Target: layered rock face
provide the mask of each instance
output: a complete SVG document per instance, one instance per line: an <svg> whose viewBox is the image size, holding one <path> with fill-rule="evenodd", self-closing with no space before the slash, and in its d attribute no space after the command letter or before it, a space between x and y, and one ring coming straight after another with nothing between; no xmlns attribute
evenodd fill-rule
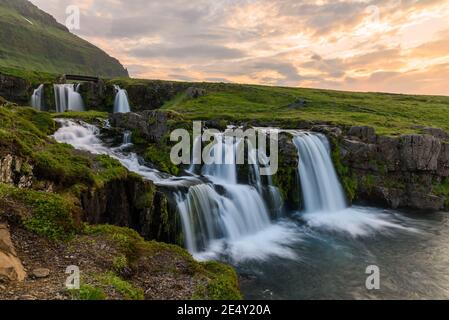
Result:
<svg viewBox="0 0 449 320"><path fill-rule="evenodd" d="M381 204L394 208L408 208L433 211L449 209L447 199L448 195L440 188L449 175L449 135L442 130L431 128L423 128L423 134L404 135L397 137L377 136L373 128L365 127L352 127L345 134L338 137L337 141L339 148L342 163L350 168L350 172L357 181L356 200L363 200Z"/></svg>
<svg viewBox="0 0 449 320"><path fill-rule="evenodd" d="M30 84L27 80L16 77L5 75L0 73L0 95L7 100L15 103L24 105L28 105L33 89Z"/></svg>
<svg viewBox="0 0 449 320"><path fill-rule="evenodd" d="M10 154L6 154L5 156L0 157L0 183L13 184L20 188L27 188L31 187L33 178L32 173L32 167L27 164L25 164L23 159L14 155Z"/></svg>
<svg viewBox="0 0 449 320"><path fill-rule="evenodd" d="M131 228L137 231L147 240L154 240L183 245L182 236L181 225L177 214L170 202L166 194L156 188L154 184L148 181L144 181L139 178L132 176L125 180L113 180L100 189L96 188L91 189L85 192L81 196L81 205L83 209L83 215L82 220L92 224L108 224Z"/></svg>

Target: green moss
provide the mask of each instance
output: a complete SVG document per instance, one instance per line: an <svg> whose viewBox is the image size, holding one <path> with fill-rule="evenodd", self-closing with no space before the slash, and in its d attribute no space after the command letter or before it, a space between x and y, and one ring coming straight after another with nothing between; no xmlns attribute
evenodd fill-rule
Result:
<svg viewBox="0 0 449 320"><path fill-rule="evenodd" d="M273 177L273 184L279 189L284 200L289 202L291 207L300 208L302 200L301 199L301 190L298 189L299 184L298 181L298 176L297 169L293 167L281 165L278 169L278 171Z"/></svg>
<svg viewBox="0 0 449 320"><path fill-rule="evenodd" d="M356 178L349 168L342 163L341 159L341 155L340 148L337 141L333 140L332 143L333 147L332 154L332 159L336 170L346 194L348 200L351 202L355 200L357 195L358 183Z"/></svg>
<svg viewBox="0 0 449 320"><path fill-rule="evenodd" d="M72 294L72 299L76 300L97 301L106 300L107 297L102 288L95 287L87 284L82 284L79 290L70 290L71 296Z"/></svg>
<svg viewBox="0 0 449 320"><path fill-rule="evenodd" d="M128 258L135 256L137 251L138 244L145 240L135 231L131 229L109 225L95 225L97 226L86 225L84 232L90 235L98 235L105 236L116 244L120 248L122 249Z"/></svg>
<svg viewBox="0 0 449 320"><path fill-rule="evenodd" d="M125 255L121 255L119 256L114 258L113 263L113 268L114 272L119 273L123 271L124 269L128 267L128 260L126 256Z"/></svg>
<svg viewBox="0 0 449 320"><path fill-rule="evenodd" d="M154 145L149 145L146 150L144 156L145 160L150 162L162 171L176 176L180 173L180 169L175 165L172 162L170 158L170 151L165 147Z"/></svg>
<svg viewBox="0 0 449 320"><path fill-rule="evenodd" d="M29 108L25 108L15 107L11 108L5 107L0 107L0 135L1 137L0 144L9 148L15 148L21 155L30 156L34 150L42 146L48 140L47 136L55 131L55 124L48 114Z"/></svg>
<svg viewBox="0 0 449 320"><path fill-rule="evenodd" d="M93 173L91 169L92 165L92 161L84 156L74 154L74 150L71 146L64 144L51 144L46 146L43 150L36 152L34 156L36 163L36 172L39 177L52 181L65 186L70 186L80 182L92 185L95 180Z"/></svg>
<svg viewBox="0 0 449 320"><path fill-rule="evenodd" d="M197 300L201 299L216 300L241 300L242 296L239 289L238 277L235 271L231 267L215 261L211 261L200 264L205 268L209 280L207 284L199 287L193 295L192 299Z"/></svg>
<svg viewBox="0 0 449 320"><path fill-rule="evenodd" d="M101 188L104 184L111 181L125 179L128 175L128 170L124 167L123 167L119 161L110 157L106 155L100 155L95 158L95 160L100 167L95 176L96 185Z"/></svg>
<svg viewBox="0 0 449 320"><path fill-rule="evenodd" d="M24 218L23 224L28 230L52 240L66 240L73 236L78 229L72 216L72 203L67 199L59 195L49 193L20 189L8 185L0 184L0 201L7 199L23 206L31 211L31 215Z"/></svg>
<svg viewBox="0 0 449 320"><path fill-rule="evenodd" d="M111 272L105 274L96 276L97 278L103 285L112 287L113 288L127 300L144 300L144 293L142 289L136 288L130 283L122 279L116 275Z"/></svg>

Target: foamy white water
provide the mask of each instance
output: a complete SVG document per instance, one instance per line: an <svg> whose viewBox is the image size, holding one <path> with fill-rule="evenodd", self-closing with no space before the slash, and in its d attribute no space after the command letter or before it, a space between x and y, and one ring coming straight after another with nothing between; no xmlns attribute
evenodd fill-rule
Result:
<svg viewBox="0 0 449 320"><path fill-rule="evenodd" d="M114 86L116 93L114 104L114 113L129 113L131 110L129 103L128 95L126 89L122 89L117 85Z"/></svg>
<svg viewBox="0 0 449 320"><path fill-rule="evenodd" d="M210 180L216 179L217 183L205 182L199 176L172 177L162 174L158 171L141 164L137 154L124 152L124 148L130 143L130 135L124 135L124 146L117 148L108 148L101 141L99 137L99 129L93 125L69 120L58 120L62 127L53 135L57 141L69 144L80 150L88 151L94 154L106 154L118 160L128 169L161 186L188 187L188 191L179 191L175 197L182 222L186 248L197 258L216 255L217 243L227 248L226 252L236 261L242 261L246 259L263 259L270 255L291 258L295 256L287 245L297 240L292 229L292 225L278 224L272 222L265 202L255 186L238 184L236 174L237 169L235 163L230 167L222 168L218 165L210 166L205 170ZM235 148L235 146L221 146L217 148ZM277 190L272 190L273 194L277 194Z"/></svg>
<svg viewBox="0 0 449 320"><path fill-rule="evenodd" d="M54 84L55 99L56 109L57 112L74 111L85 111L84 104L82 97L78 91L80 85L70 84Z"/></svg>
<svg viewBox="0 0 449 320"><path fill-rule="evenodd" d="M41 84L35 89L31 98L31 103L30 103L32 107L40 111L42 111L43 104L44 86L45 85Z"/></svg>
<svg viewBox="0 0 449 320"><path fill-rule="evenodd" d="M293 140L298 150L299 162L298 168L304 204L304 212L300 214L301 219L305 221L310 227L346 233L354 237L367 236L372 234L377 231L388 229L400 229L404 230L415 231L414 229L404 227L390 215L383 213L378 209L359 207L350 208L347 206L343 189L340 183L331 158L329 142L325 136L318 133L314 133L297 131L293 132L295 136Z"/></svg>

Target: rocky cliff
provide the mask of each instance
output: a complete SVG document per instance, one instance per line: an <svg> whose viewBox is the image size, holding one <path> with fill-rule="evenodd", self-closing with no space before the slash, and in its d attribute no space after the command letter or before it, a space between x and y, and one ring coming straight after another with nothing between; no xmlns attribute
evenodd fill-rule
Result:
<svg viewBox="0 0 449 320"><path fill-rule="evenodd" d="M447 179L449 175L449 135L444 131L433 128L422 128L423 134L404 135L396 137L380 136L376 135L373 128L365 127L352 127L343 135L336 137L335 142L338 149L341 163L350 169L347 173L355 182L355 196L353 200L374 202L393 208L406 208L435 211L444 209L449 210L449 186Z"/></svg>

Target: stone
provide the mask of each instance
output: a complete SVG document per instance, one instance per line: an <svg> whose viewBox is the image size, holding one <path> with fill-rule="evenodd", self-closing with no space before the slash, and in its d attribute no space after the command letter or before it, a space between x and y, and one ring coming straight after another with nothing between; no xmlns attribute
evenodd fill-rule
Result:
<svg viewBox="0 0 449 320"><path fill-rule="evenodd" d="M37 268L32 271L32 275L36 278L47 278L50 274L50 270L46 268Z"/></svg>
<svg viewBox="0 0 449 320"><path fill-rule="evenodd" d="M307 103L307 101L303 99L299 98L297 99L296 99L294 103L288 105L287 108L290 109L298 109L304 107Z"/></svg>
<svg viewBox="0 0 449 320"><path fill-rule="evenodd" d="M0 279L8 281L18 281L20 282L24 280L26 276L26 273L22 264L20 260L17 256L14 246L12 242L8 226L6 224L0 223Z"/></svg>
<svg viewBox="0 0 449 320"><path fill-rule="evenodd" d="M196 99L200 97L205 95L206 94L206 90L202 88L193 87L189 87L186 91L186 95L190 98L192 99Z"/></svg>
<svg viewBox="0 0 449 320"><path fill-rule="evenodd" d="M423 171L435 171L438 167L438 159L441 149L441 141L433 136L427 135L405 135L400 138L401 169L405 171L414 171L418 170Z"/></svg>
<svg viewBox="0 0 449 320"><path fill-rule="evenodd" d="M371 127L365 126L352 126L348 131L348 135L351 136L356 137L363 141L372 143L376 141L376 136L375 129Z"/></svg>
<svg viewBox="0 0 449 320"><path fill-rule="evenodd" d="M449 141L449 133L443 130L438 128L426 127L427 128L423 128L422 131L427 134L430 135L434 136L436 138Z"/></svg>

